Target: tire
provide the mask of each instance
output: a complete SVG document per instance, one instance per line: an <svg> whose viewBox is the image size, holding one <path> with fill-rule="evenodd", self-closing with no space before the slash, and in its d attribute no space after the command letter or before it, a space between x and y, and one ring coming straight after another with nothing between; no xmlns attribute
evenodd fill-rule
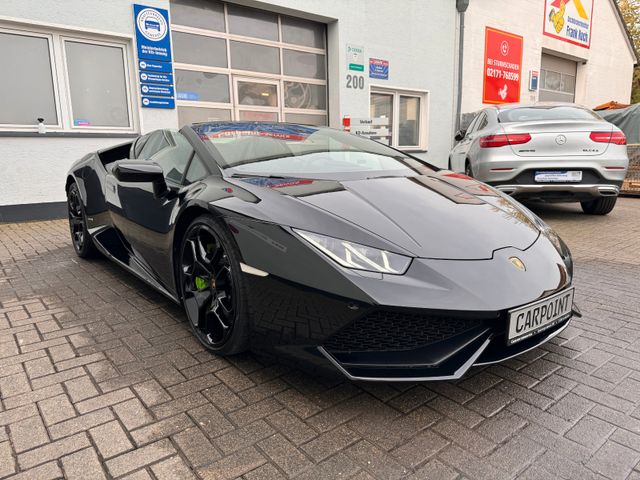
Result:
<svg viewBox="0 0 640 480"><path fill-rule="evenodd" d="M70 232L73 246L77 255L82 258L89 258L97 256L98 252L92 239L88 232L86 221L86 216L78 185L74 182L69 187L67 194L67 200L69 223Z"/></svg>
<svg viewBox="0 0 640 480"><path fill-rule="evenodd" d="M611 212L615 205L617 200L617 196L610 197L602 197L589 201L581 202L581 206L584 213L592 215L605 215Z"/></svg>
<svg viewBox="0 0 640 480"><path fill-rule="evenodd" d="M219 355L231 355L240 353L248 349L250 328L247 303L247 287L240 268L240 255L235 243L224 223L209 215L202 215L193 220L186 230L180 242L180 249L176 258L176 267L181 298L189 322L195 335L205 348Z"/></svg>
<svg viewBox="0 0 640 480"><path fill-rule="evenodd" d="M469 177L473 178L473 172L471 166L470 161L467 159L465 163L465 169L464 174L468 176Z"/></svg>

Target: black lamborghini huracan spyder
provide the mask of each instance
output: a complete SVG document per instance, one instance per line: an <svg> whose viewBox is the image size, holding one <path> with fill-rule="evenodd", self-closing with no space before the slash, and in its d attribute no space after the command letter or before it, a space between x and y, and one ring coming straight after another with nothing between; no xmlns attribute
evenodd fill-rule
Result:
<svg viewBox="0 0 640 480"><path fill-rule="evenodd" d="M233 354L249 349L284 355L342 372L351 379L411 381L458 378L472 365L501 361L535 347L561 332L578 309L573 305L572 260L565 243L533 213L503 194L466 176L440 169L377 142L329 128L277 123L213 122L187 126L178 131L160 130L138 137L135 141L89 154L73 165L66 182L71 236L76 252L83 258L99 251L176 302L183 304L193 331L203 345L217 354Z"/></svg>

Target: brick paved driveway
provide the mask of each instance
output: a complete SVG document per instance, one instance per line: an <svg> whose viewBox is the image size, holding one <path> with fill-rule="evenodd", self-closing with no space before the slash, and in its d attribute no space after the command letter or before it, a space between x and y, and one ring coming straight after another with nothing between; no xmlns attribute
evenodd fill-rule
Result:
<svg viewBox="0 0 640 480"><path fill-rule="evenodd" d="M573 206L537 209L538 213L558 229L573 251L576 262L577 300L585 315L551 343L504 364L474 369L459 382L419 385L328 383L248 355L227 360L210 355L191 337L181 310L106 260L82 261L74 256L64 221L0 226L0 477L45 479L54 478L217 478L273 479L288 477L316 479L332 478L511 478L640 479L640 199L622 199L612 215L602 218L584 216Z"/></svg>

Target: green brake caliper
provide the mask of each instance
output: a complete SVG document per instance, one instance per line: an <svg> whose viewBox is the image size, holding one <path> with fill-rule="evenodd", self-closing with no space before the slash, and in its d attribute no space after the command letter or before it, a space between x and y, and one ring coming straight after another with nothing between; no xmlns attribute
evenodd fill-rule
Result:
<svg viewBox="0 0 640 480"><path fill-rule="evenodd" d="M205 278L197 276L195 278L195 285L198 290L203 290L209 287L209 280Z"/></svg>
<svg viewBox="0 0 640 480"><path fill-rule="evenodd" d="M210 283L209 279L202 277L196 276L195 279L195 285L198 290L203 290L209 287ZM207 250L207 254L209 254L213 252L215 248L215 244L208 244L206 248Z"/></svg>

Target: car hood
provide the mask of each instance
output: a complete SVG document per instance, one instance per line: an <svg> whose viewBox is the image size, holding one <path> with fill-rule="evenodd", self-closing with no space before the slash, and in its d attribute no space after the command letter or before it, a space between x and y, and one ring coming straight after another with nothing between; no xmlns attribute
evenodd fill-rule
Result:
<svg viewBox="0 0 640 480"><path fill-rule="evenodd" d="M295 178L271 179L255 177L238 180L234 179L234 183L250 190L264 201L262 210L279 211L268 219L291 227L308 230L376 247L381 245L373 239L383 239L390 245L389 249L423 258L469 260L490 259L496 250L508 247L524 250L535 242L540 232L527 211L514 201L505 197L486 185L464 176L446 170L426 175L348 180L322 180ZM351 234L349 227L359 230L358 235ZM317 220L319 215L327 219L326 224Z"/></svg>

